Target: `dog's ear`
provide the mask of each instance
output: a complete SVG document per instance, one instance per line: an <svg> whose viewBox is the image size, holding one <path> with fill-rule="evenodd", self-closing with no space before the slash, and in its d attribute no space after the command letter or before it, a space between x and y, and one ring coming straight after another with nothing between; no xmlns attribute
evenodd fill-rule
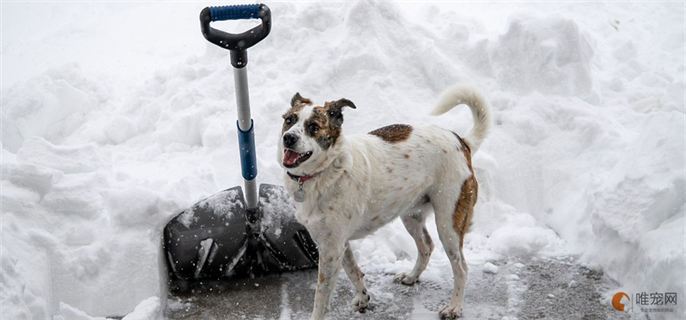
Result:
<svg viewBox="0 0 686 320"><path fill-rule="evenodd" d="M305 105L311 105L312 103L310 99L304 98L297 92L292 98L290 103L291 107L293 107Z"/></svg>
<svg viewBox="0 0 686 320"><path fill-rule="evenodd" d="M343 98L336 101L330 103L330 109L333 110L340 112L341 111L343 107L350 107L354 109L356 109L356 107L354 103L347 99Z"/></svg>
<svg viewBox="0 0 686 320"><path fill-rule="evenodd" d="M348 107L356 109L355 103L347 99L343 98L336 101L331 102L327 103L328 107L328 115L331 120L331 123L335 126L341 126L343 122L342 107Z"/></svg>

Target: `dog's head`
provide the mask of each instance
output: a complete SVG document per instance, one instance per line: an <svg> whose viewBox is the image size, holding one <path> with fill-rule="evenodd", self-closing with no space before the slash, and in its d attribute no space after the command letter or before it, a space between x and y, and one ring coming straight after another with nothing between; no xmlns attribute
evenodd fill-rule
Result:
<svg viewBox="0 0 686 320"><path fill-rule="evenodd" d="M330 152L339 140L343 119L342 109L346 107L357 108L350 100L344 99L327 102L322 106L313 106L312 102L296 93L291 100L291 107L283 116L284 121L279 144L278 159L282 166L288 169L298 168L297 173L312 173L316 170L321 170L331 158Z"/></svg>

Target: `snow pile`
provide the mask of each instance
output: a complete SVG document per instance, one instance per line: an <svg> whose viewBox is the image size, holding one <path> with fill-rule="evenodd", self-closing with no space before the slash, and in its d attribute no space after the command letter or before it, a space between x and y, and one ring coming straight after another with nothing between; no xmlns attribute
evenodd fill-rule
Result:
<svg viewBox="0 0 686 320"><path fill-rule="evenodd" d="M549 18L527 17L519 17L510 22L507 32L498 38L497 44L489 48L490 65L488 65L491 75L505 88L522 93L538 92L550 94L585 97L591 95L592 85L592 79L590 62L593 56L593 50L587 38L580 32L579 27L572 19L559 17Z"/></svg>
<svg viewBox="0 0 686 320"><path fill-rule="evenodd" d="M346 4L272 4L274 24L271 35L249 52L249 73L260 182L282 184L282 171L274 157L283 112L295 91L317 103L346 96L359 107L345 112L345 133L365 132L387 124L428 121L463 134L472 126L468 109L460 107L439 118L426 117L441 91L457 81L470 82L481 88L493 105L494 128L473 160L481 188L472 230L465 243L468 262L483 265L492 258L579 254L618 280L627 291L684 291L684 196L685 192L684 125L684 9L677 4L637 5L578 4L534 5L483 4L427 5L357 1ZM60 317L74 319L131 313L130 317L145 318L161 309L158 258L161 228L173 214L214 193L241 184L237 150L233 80L226 52L202 40L196 18L203 5L189 4L100 5L42 6L3 4L2 145L2 217L0 291L4 314L13 319ZM364 272L405 272L414 264L415 245L397 220L368 239L353 243ZM431 218L427 227L438 245L425 277L443 279L431 266L447 264ZM16 16L25 9L34 10L27 27ZM65 50L47 61L37 54L56 51Z"/></svg>

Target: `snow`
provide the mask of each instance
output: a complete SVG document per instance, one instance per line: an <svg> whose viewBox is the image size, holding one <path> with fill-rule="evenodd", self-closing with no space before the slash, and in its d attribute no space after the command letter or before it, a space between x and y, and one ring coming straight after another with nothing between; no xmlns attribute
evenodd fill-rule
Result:
<svg viewBox="0 0 686 320"><path fill-rule="evenodd" d="M56 320L91 320L95 319L100 320L104 320L107 318L101 317L93 317L84 312L65 303L60 302L59 310L59 314L53 318Z"/></svg>
<svg viewBox="0 0 686 320"><path fill-rule="evenodd" d="M278 238L282 236L282 226L289 222L296 221L294 214L295 214L295 203L291 196L288 195L286 189L282 187L280 188L271 188L265 189L264 194L261 194L259 201L261 205L262 213L261 223L260 227L263 232L272 234Z"/></svg>
<svg viewBox="0 0 686 320"><path fill-rule="evenodd" d="M155 296L146 299L137 305L133 311L125 316L122 320L151 320L160 318L160 298Z"/></svg>
<svg viewBox="0 0 686 320"><path fill-rule="evenodd" d="M490 262L484 263L482 271L485 273L495 274L498 273L499 267Z"/></svg>
<svg viewBox="0 0 686 320"><path fill-rule="evenodd" d="M270 3L274 17L273 33L249 52L248 70L258 158L259 182L282 184L282 171L274 157L282 114L295 91L318 102L346 96L359 107L345 113L344 133L359 133L393 123L430 122L463 134L472 126L469 110L460 107L438 118L427 116L441 91L456 82L467 82L481 88L493 108L494 128L472 160L481 187L473 226L465 241L465 254L470 264L484 265L499 258L579 255L585 263L601 268L627 291L684 291L686 189L684 75L684 8L682 3L402 3L355 1L348 3ZM2 2L1 220L0 292L3 314L13 319L78 319L129 314L127 319L148 318L162 309L159 252L161 228L175 213L219 191L242 183L237 148L233 80L226 52L206 42L200 34L197 15L205 3L81 3L59 4ZM364 272L401 272L412 268L416 254L414 243L397 220L368 238L352 244ZM435 230L435 222L430 218L427 225L437 247L424 277L438 281L446 278L435 267L448 265ZM251 24L216 24L231 29ZM514 295L507 308L518 307ZM525 290L513 284L512 293Z"/></svg>
<svg viewBox="0 0 686 320"><path fill-rule="evenodd" d="M240 199L239 194L237 190L227 190L227 191L215 194L205 199L198 201L197 206L201 208L205 207L214 208L214 213L222 216L226 219L230 219L231 216L236 208L242 208L243 204ZM187 211L182 217L185 215L197 218L192 211ZM185 224L187 228L189 225L185 223L184 218L181 222Z"/></svg>

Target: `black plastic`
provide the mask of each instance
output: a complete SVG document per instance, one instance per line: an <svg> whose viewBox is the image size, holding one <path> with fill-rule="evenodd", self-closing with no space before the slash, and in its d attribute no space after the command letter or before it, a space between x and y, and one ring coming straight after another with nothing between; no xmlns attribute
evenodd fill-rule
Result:
<svg viewBox="0 0 686 320"><path fill-rule="evenodd" d="M305 268L316 267L318 262L318 254L317 247L304 226L297 222L295 218L295 203L284 187L270 184L261 184L259 191L260 230L268 257L269 267L283 271L296 270Z"/></svg>
<svg viewBox="0 0 686 320"><path fill-rule="evenodd" d="M180 213L169 222L165 228L163 241L169 276L169 287L172 292L183 292L204 281L221 280L304 269L316 267L318 259L317 247L305 228L295 220L295 206L291 198L283 187L269 184L261 184L259 190L259 204L256 211L247 210L241 188L235 187L221 192L198 202L191 208ZM203 240L206 244L203 250Z"/></svg>
<svg viewBox="0 0 686 320"><path fill-rule="evenodd" d="M220 47L231 51L231 63L236 68L244 68L247 64L247 55L246 50L265 38L269 33L271 29L271 15L270 10L265 4L260 4L258 17L262 22L260 25L242 33L238 34L231 34L211 27L210 24L212 21L211 11L209 7L204 8L200 14L201 30L204 37L209 41Z"/></svg>
<svg viewBox="0 0 686 320"><path fill-rule="evenodd" d="M231 271L225 268L236 258L241 248L248 240L246 213L246 206L241 188L235 187L223 191L200 201L189 209L183 211L170 221L164 229L164 246L169 264L169 270L175 278L186 280L205 278L218 278L229 275ZM212 259L208 258L200 268L200 274L195 274L200 260L199 253L202 241L210 238L214 240L210 252Z"/></svg>

